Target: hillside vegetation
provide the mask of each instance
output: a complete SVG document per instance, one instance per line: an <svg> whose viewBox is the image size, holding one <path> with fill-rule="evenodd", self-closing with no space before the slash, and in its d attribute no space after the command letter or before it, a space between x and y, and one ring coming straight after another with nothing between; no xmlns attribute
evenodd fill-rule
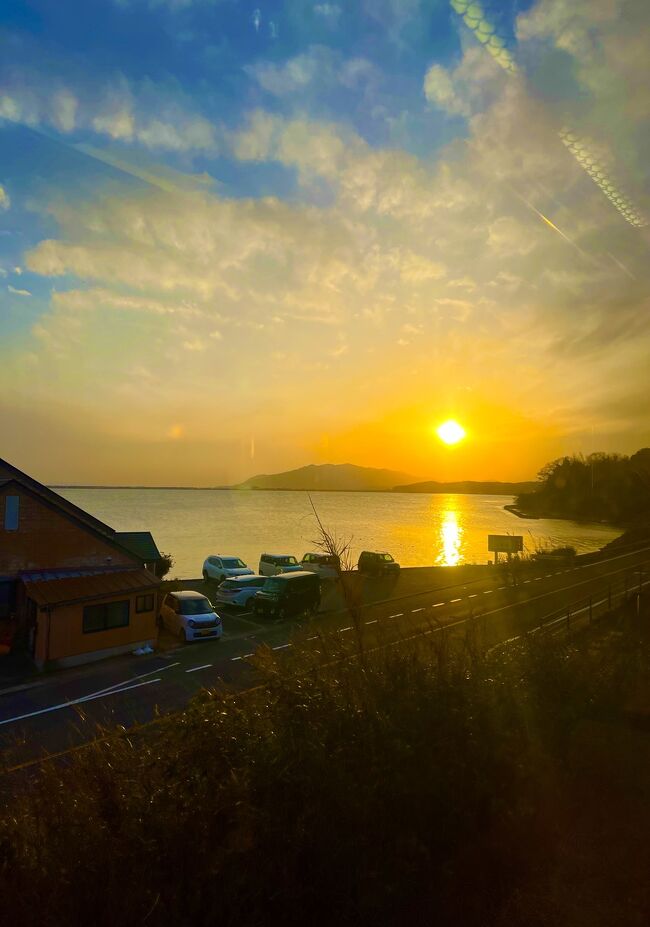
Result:
<svg viewBox="0 0 650 927"><path fill-rule="evenodd" d="M644 448L629 457L616 454L595 453L586 457L580 456L563 457L548 464L540 471L538 488L533 492L520 494L516 500L518 508L524 513L539 516L575 518L581 520L601 520L623 525L646 520L650 517L650 448Z"/></svg>

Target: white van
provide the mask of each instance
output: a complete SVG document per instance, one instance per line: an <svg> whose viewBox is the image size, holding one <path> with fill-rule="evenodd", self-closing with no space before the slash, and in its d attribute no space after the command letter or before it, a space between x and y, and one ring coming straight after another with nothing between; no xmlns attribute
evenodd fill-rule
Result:
<svg viewBox="0 0 650 927"><path fill-rule="evenodd" d="M271 576L283 573L291 572L300 570L301 568L295 556L286 554L282 555L265 553L261 555L259 565L259 574L266 576Z"/></svg>

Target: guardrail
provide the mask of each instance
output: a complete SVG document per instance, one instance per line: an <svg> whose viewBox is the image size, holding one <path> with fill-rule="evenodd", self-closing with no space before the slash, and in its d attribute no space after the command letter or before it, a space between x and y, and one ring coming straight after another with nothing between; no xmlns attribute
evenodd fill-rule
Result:
<svg viewBox="0 0 650 927"><path fill-rule="evenodd" d="M614 581L608 584L606 593L600 593L596 596L592 595L575 600L545 615L537 626L523 633L503 641L490 648L490 652L525 637L529 634L549 632L553 634L569 633L589 625L609 615L617 607L629 601L635 601L637 613L639 615L641 598L645 588L650 586L650 563L634 571L634 581L627 572L619 582Z"/></svg>

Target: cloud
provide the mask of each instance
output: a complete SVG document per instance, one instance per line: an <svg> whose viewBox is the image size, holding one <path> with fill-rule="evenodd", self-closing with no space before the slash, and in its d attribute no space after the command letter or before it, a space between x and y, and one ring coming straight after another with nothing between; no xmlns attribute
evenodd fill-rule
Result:
<svg viewBox="0 0 650 927"><path fill-rule="evenodd" d="M0 183L0 211L4 211L10 209L11 201L9 195L6 191L5 187Z"/></svg>
<svg viewBox="0 0 650 927"><path fill-rule="evenodd" d="M11 294L20 296L25 297L31 297L32 293L25 289L18 289L8 284L7 289Z"/></svg>
<svg viewBox="0 0 650 927"><path fill-rule="evenodd" d="M333 26L337 25L342 12L341 7L336 4L326 2L324 3L317 3L314 7L314 12Z"/></svg>
<svg viewBox="0 0 650 927"><path fill-rule="evenodd" d="M306 51L279 64L263 60L245 69L265 91L275 96L284 97L312 90L319 94L336 86L341 86L351 90L361 88L364 84L379 80L378 71L370 61L361 57L346 58L339 52L323 45L312 45Z"/></svg>
<svg viewBox="0 0 650 927"><path fill-rule="evenodd" d="M100 136L124 143L135 143L157 152L216 152L217 134L213 123L194 110L191 102L178 89L159 86L148 80L132 83L119 73L109 82L95 86L78 79L77 84L41 72L16 65L4 73L0 66L0 118L32 127L50 127L65 135L90 131Z"/></svg>

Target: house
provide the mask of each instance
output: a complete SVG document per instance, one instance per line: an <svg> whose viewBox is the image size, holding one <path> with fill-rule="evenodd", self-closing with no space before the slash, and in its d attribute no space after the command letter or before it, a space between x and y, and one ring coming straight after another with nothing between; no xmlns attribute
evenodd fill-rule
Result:
<svg viewBox="0 0 650 927"><path fill-rule="evenodd" d="M73 665L132 650L156 640L157 593L161 582L155 574L161 556L149 532L118 532L0 458L0 642L6 650L24 647L38 667Z"/></svg>

